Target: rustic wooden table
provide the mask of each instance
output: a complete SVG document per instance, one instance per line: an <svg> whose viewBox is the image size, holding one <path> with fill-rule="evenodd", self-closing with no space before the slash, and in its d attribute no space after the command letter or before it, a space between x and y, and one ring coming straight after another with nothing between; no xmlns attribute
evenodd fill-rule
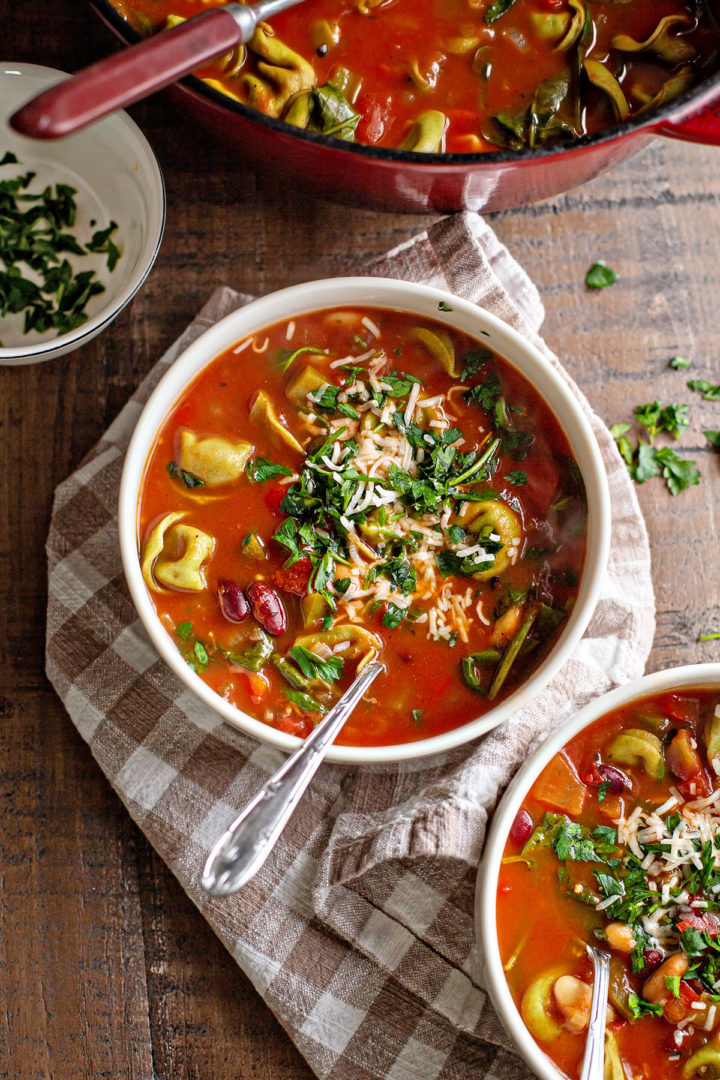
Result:
<svg viewBox="0 0 720 1080"><path fill-rule="evenodd" d="M54 487L79 463L155 361L220 282L254 294L343 269L353 257L377 254L409 237L432 220L355 211L294 196L283 184L264 189L236 155L178 120L166 98L160 97L132 110L159 155L169 192L167 230L158 263L142 292L109 330L78 353L34 367L0 369L0 583L3 599L0 684L1 747L0 902L0 1078L96 1078L309 1080L310 1071L278 1024L128 817L44 678L45 542ZM720 373L720 157L716 150L660 140L622 167L577 191L529 208L493 215L492 226L538 284L547 308L544 336L608 423L631 419L633 404L655 400L690 402L691 424L677 446L700 465L703 482L672 499L659 478L637 489L651 536L659 623L649 669L720 657L720 642L697 644L700 633L720 629L720 578L715 557L719 526L714 510L720 486L720 461L708 448L701 429L720 428L720 403L706 402L686 388L687 375L716 381ZM5 59L32 61L72 71L116 47L110 33L76 0L7 5L2 17ZM601 258L620 273L617 285L593 293L584 287L585 270ZM693 360L689 374L670 370L667 361L677 353Z"/></svg>

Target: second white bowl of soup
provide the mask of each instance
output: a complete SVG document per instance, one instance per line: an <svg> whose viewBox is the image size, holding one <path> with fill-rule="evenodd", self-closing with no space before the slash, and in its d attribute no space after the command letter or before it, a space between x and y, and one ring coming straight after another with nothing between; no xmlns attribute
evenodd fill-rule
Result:
<svg viewBox="0 0 720 1080"><path fill-rule="evenodd" d="M514 330L473 304L430 287L382 279L351 278L305 283L255 301L210 329L177 359L143 410L128 451L120 497L120 539L126 577L140 616L161 656L202 701L243 731L288 751L296 746L368 659L379 657L387 669L347 723L329 759L344 762L386 762L441 752L482 734L522 708L553 677L578 642L594 609L608 553L610 513L606 478L595 438L579 402L547 360Z"/></svg>
<svg viewBox="0 0 720 1080"><path fill-rule="evenodd" d="M638 1076L676 1080L703 1080L720 1074L720 951L720 663L665 669L605 694L561 725L517 773L494 815L483 856L476 901L476 930L482 949L484 979L495 1008L526 1062L542 1080L578 1079L583 1058L592 990L592 970L585 946L594 943L611 955L605 1065L605 1080L629 1080Z"/></svg>

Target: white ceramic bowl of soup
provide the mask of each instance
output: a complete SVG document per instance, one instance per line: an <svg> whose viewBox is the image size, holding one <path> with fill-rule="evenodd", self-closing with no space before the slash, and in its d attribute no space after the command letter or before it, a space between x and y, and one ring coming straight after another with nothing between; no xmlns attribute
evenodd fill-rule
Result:
<svg viewBox="0 0 720 1080"><path fill-rule="evenodd" d="M0 365L18 365L39 362L71 352L95 337L117 317L143 284L152 267L160 247L165 222L165 194L161 171L146 138L128 115L120 111L80 133L61 140L30 140L11 129L6 120L25 102L68 76L60 71L32 64L0 62L0 162L8 153L18 160L0 166L0 181L15 180L19 175L36 174L22 192L38 196L49 185L62 184L74 189L75 223L65 229L84 248L97 233L116 223L110 237L120 253L112 270L103 252L59 253L58 260L68 259L75 275L90 271L104 290L90 297L84 308L85 320L73 328L25 329L25 311L0 314ZM38 286L49 279L23 263L16 264L25 278ZM57 294L49 291L48 298L57 309ZM6 268L0 251L0 269Z"/></svg>
<svg viewBox="0 0 720 1080"><path fill-rule="evenodd" d="M559 726L524 763L507 788L494 814L485 844L477 882L475 912L475 923L478 946L475 965L476 977L487 989L497 1014L523 1059L541 1080L566 1080L566 1075L541 1048L527 1029L507 983L497 935L497 885L503 856L510 830L528 793L549 762L579 733L604 716L638 700L658 694L695 689L716 689L720 694L720 664L698 664L669 669L644 676L599 697ZM527 905L532 907L532 893L527 893Z"/></svg>
<svg viewBox="0 0 720 1080"><path fill-rule="evenodd" d="M585 630L596 604L609 553L610 507L607 480L598 446L585 412L563 378L527 340L496 317L473 304L435 288L400 281L369 278L341 278L303 283L261 298L231 314L203 334L173 364L157 386L141 414L127 452L119 500L119 525L122 559L132 599L155 648L177 676L207 706L231 724L259 740L290 753L298 744L298 738L280 731L228 703L203 682L186 663L156 613L141 572L138 535L138 502L146 466L158 431L194 377L219 354L248 335L280 322L311 312L340 306L382 308L417 314L465 332L501 356L526 377L551 408L568 441L583 478L587 499L587 542L585 563L574 607L555 646L524 683L482 717L469 717L466 724L442 734L391 746L335 746L326 756L334 762L379 764L441 753L484 734L524 707L546 685L572 653ZM460 657L449 660L454 666Z"/></svg>

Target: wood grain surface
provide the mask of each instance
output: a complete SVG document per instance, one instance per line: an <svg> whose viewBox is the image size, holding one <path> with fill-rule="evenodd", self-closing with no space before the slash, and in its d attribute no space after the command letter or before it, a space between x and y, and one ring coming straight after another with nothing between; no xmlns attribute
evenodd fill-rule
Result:
<svg viewBox="0 0 720 1080"><path fill-rule="evenodd" d="M239 155L184 124L164 95L131 111L155 147L165 175L168 197L167 230L158 262L145 288L108 331L78 353L34 367L0 369L0 581L3 599L0 626L0 994L0 1078L70 1078L309 1080L311 1073L279 1025L125 813L46 681L43 661L46 570L44 549L54 486L78 465L144 375L218 284L256 293L338 271L407 239L432 219L356 211L295 196L285 183L265 187L245 168ZM699 634L720 629L717 504L720 458L709 450L701 429L720 428L720 403L705 402L686 388L687 377L720 379L720 152L661 140L612 173L553 201L492 216L493 228L538 284L547 309L545 336L606 422L630 421L634 404L657 399L690 403L691 424L677 445L702 468L702 483L672 499L658 478L637 489L652 542L659 625L649 669L720 658L720 642L697 644ZM117 47L111 35L79 0L40 0L33 4L6 4L3 13L3 59L36 62L71 71ZM593 293L583 285L586 269L602 258L620 274L616 285ZM667 368L676 353L693 361L688 373Z"/></svg>

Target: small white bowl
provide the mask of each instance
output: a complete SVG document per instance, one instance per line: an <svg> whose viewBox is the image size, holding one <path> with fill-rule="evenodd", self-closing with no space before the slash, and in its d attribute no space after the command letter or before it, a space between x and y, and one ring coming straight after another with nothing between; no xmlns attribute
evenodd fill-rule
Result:
<svg viewBox="0 0 720 1080"><path fill-rule="evenodd" d="M330 762L379 764L441 753L484 734L520 710L544 687L574 651L595 607L608 554L611 516L607 480L597 443L579 402L547 360L519 334L490 313L439 289L400 281L374 278L338 278L301 284L261 298L230 315L204 333L174 363L157 386L142 412L129 446L123 472L119 503L120 544L125 573L134 603L154 646L173 671L206 705L246 733L287 752L294 750L300 740L249 716L217 695L187 665L157 617L141 574L138 551L137 524L138 497L148 457L157 432L181 395L197 374L223 350L249 334L287 318L340 305L380 307L413 313L440 321L481 340L526 376L549 404L565 432L584 479L588 504L588 525L586 562L576 603L558 642L535 672L521 686L488 713L446 733L411 743L379 747L334 746L326 756Z"/></svg>
<svg viewBox="0 0 720 1080"><path fill-rule="evenodd" d="M495 812L486 841L477 881L475 916L476 937L479 944L477 976L488 991L497 1014L527 1064L541 1080L566 1080L566 1074L545 1054L527 1029L509 990L498 945L496 901L497 882L506 841L511 826L529 789L554 755L582 730L603 716L638 699L659 693L701 687L720 688L720 664L699 664L664 670L641 678L607 693L585 707L557 728L553 733L524 764L512 780Z"/></svg>
<svg viewBox="0 0 720 1080"><path fill-rule="evenodd" d="M165 222L165 193L161 172L149 144L133 121L123 112L116 113L80 133L61 140L31 140L10 129L7 120L24 103L68 76L60 71L31 64L0 62L0 158L9 150L19 159L19 164L2 166L0 179L11 179L23 172L35 171L36 179L28 190L37 193L47 184L65 183L76 189L77 224L72 233L86 242L95 230L105 228L112 220L118 224L112 238L122 252L114 271L108 272L104 256L98 254L72 259L75 271L93 269L106 291L91 298L86 309L89 319L74 330L58 335L57 331L23 333L23 314L0 317L0 365L18 365L39 362L70 352L93 338L117 316L143 284L157 256Z"/></svg>

